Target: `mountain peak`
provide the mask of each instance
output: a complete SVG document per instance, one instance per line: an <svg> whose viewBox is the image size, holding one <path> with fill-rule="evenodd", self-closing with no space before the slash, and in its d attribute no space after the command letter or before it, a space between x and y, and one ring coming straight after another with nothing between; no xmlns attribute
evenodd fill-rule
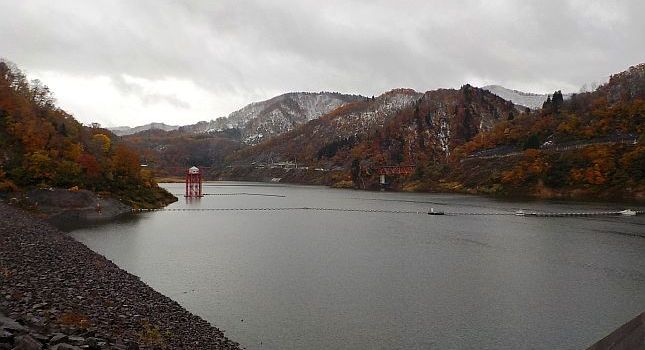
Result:
<svg viewBox="0 0 645 350"><path fill-rule="evenodd" d="M351 95L324 91L322 92L288 92L263 101L255 102L231 113L226 117L219 118L213 121L182 127L182 130L189 132L208 132L229 129L240 129L243 142L250 144L255 144L262 140L291 130L295 127L317 118L347 103L367 99L359 95Z"/></svg>
<svg viewBox="0 0 645 350"><path fill-rule="evenodd" d="M599 92L606 95L609 101L614 102L618 100L632 99L638 97L642 98L645 97L645 62L631 67L628 70L612 75L607 83L598 88Z"/></svg>
<svg viewBox="0 0 645 350"><path fill-rule="evenodd" d="M118 136L122 136L129 135L144 131L151 130L159 130L170 131L179 129L179 126L169 125L163 123L155 122L135 127L126 126L110 127L108 129Z"/></svg>
<svg viewBox="0 0 645 350"><path fill-rule="evenodd" d="M422 94L413 89L409 88L395 88L379 95L379 97L385 96L402 95L418 95Z"/></svg>

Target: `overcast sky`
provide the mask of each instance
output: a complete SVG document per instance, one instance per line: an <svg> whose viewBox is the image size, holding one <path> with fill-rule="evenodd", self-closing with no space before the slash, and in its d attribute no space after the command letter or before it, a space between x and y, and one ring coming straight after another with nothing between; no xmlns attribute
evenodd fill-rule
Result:
<svg viewBox="0 0 645 350"><path fill-rule="evenodd" d="M408 87L423 91L444 87L458 87L465 83L476 85L496 84L530 92L551 92L557 89L575 92L585 83L602 80L608 75L645 61L645 1L576 0L566 1L537 1L497 0L465 1L426 0L304 1L257 0L168 1L158 0L54 1L0 0L0 57L13 61L32 78L39 78L53 90L59 104L82 122L96 121L108 126L139 125L154 121L176 124L187 124L223 116L249 103L291 91L334 91L372 96L397 87Z"/></svg>

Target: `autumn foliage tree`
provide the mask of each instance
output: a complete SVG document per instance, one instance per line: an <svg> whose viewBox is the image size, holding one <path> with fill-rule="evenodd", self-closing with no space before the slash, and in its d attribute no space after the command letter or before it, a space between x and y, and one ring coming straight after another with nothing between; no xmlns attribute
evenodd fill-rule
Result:
<svg viewBox="0 0 645 350"><path fill-rule="evenodd" d="M502 172L499 177L491 176L488 185L494 184L498 181L507 188L520 192L528 192L537 187L545 185L553 189L570 190L575 189L592 193L603 193L608 196L619 196L626 191L633 193L645 191L645 147L641 145L645 140L645 63L611 77L610 81L593 92L577 94L565 101L560 90L553 94L541 109L498 124L491 129L483 132L459 148L458 153L462 159L485 152L493 153L497 150L514 151L520 155L487 162L497 165L489 173ZM487 174L479 173L485 179Z"/></svg>
<svg viewBox="0 0 645 350"><path fill-rule="evenodd" d="M35 80L30 82L22 72L12 63L0 59L0 190L13 190L38 186L78 187L96 191L110 192L133 204L150 206L171 196L160 189L153 181L143 180L137 154L123 144L108 130L85 127L67 113L56 106L51 92L42 82Z"/></svg>

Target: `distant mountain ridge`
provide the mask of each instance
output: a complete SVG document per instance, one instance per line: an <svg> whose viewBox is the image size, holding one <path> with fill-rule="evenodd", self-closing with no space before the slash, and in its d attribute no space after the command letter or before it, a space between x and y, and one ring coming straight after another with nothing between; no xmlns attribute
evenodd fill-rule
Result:
<svg viewBox="0 0 645 350"><path fill-rule="evenodd" d="M279 178L289 182L376 189L381 187L378 171L379 167L396 165L415 166L414 174L388 178L385 187L409 191L438 191L508 195L526 195L544 198L625 198L641 200L645 197L645 180L642 165L645 161L643 118L645 114L645 63L611 76L607 83L590 92L541 94L528 93L495 86L477 88L467 84L458 89L438 89L423 93L408 89L395 89L372 98L326 93L289 93L246 106L224 118L180 128L179 132L167 133L155 130L153 135L133 135L126 138L161 164L175 164L179 170L192 163L210 167L210 178L262 181Z"/></svg>
<svg viewBox="0 0 645 350"><path fill-rule="evenodd" d="M336 109L357 101L365 101L367 97L329 92L313 93L293 92L277 96L268 100L252 103L226 117L179 127L156 123L136 128L125 128L124 141L146 156L147 164L164 164L167 168L157 169L157 174L176 175L173 171L191 165L223 166L226 158L237 150L287 132ZM138 129L136 133L132 133L134 129ZM159 131L164 129L171 132Z"/></svg>
<svg viewBox="0 0 645 350"><path fill-rule="evenodd" d="M208 121L202 121L192 124L181 126L153 122L145 125L134 127L125 126L108 128L118 136L130 135L149 130L178 131L185 133L194 134L217 132L225 130L232 130L239 131L241 141L246 144L255 144L272 137L282 134L332 111L349 103L369 99L360 95L343 94L335 92L290 92L262 101L251 103L227 116ZM534 109L539 109L548 98L549 94L538 94L509 89L499 85L489 85L481 88L517 105ZM401 92L408 89L395 89L385 94ZM422 94L409 89L412 94L419 94L418 99ZM564 94L565 99L570 98L571 94Z"/></svg>
<svg viewBox="0 0 645 350"><path fill-rule="evenodd" d="M162 123L153 122L153 123L146 124L141 126L133 127L125 126L111 127L107 129L111 131L118 136L130 135L144 131L151 130L156 130L171 131L176 130L180 128L180 126L169 125Z"/></svg>
<svg viewBox="0 0 645 350"><path fill-rule="evenodd" d="M466 85L459 90L441 89L422 93L409 89L395 89L372 99L350 103L285 134L240 151L237 158L246 162L264 162L268 159L287 159L295 157L300 161L312 163L322 161L328 166L346 166L360 153L363 164L397 164L403 162L416 162L417 158L430 159L446 159L454 148L468 141L481 130L488 130L500 120L506 120L518 112L514 104L484 90Z"/></svg>
<svg viewBox="0 0 645 350"><path fill-rule="evenodd" d="M300 125L317 118L347 103L367 99L367 97L357 95L343 94L335 92L289 92L264 101L254 102L238 110L231 113L226 117L222 117L209 121L203 121L193 124L181 126L175 126L162 123L152 123L136 127L114 127L109 129L117 135L121 136L130 135L149 130L179 131L184 133L195 134L218 132L229 130L237 130L243 142L247 144L255 144L265 139L291 130Z"/></svg>
<svg viewBox="0 0 645 350"><path fill-rule="evenodd" d="M481 89L486 90L504 99L512 102L517 105L523 106L532 109L540 109L550 95L548 94L539 94L509 89L499 85L488 85L481 88ZM570 98L572 94L563 94L564 99Z"/></svg>
<svg viewBox="0 0 645 350"><path fill-rule="evenodd" d="M366 99L366 97L358 95L351 95L332 92L321 92L317 93L307 92L290 92L262 101L252 103L224 117L213 120L185 126L180 128L181 131L193 133L202 133L234 129L240 130L243 143L255 144L269 137L281 134L307 122L317 118L349 102Z"/></svg>

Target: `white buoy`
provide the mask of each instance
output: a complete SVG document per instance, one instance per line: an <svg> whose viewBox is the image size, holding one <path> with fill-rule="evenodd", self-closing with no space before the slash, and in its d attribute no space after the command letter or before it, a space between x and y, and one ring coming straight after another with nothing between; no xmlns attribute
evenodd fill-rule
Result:
<svg viewBox="0 0 645 350"><path fill-rule="evenodd" d="M636 214L636 212L630 209L625 209L627 210L620 211L620 214L624 216L635 216Z"/></svg>

